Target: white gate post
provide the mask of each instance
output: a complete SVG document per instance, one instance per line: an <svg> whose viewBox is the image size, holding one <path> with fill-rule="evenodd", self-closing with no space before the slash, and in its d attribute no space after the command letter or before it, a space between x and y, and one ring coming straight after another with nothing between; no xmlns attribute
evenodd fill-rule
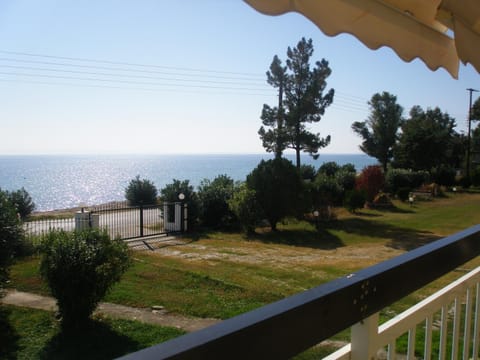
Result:
<svg viewBox="0 0 480 360"><path fill-rule="evenodd" d="M77 211L75 214L75 230L78 231L84 230L89 228L89 212Z"/></svg>
<svg viewBox="0 0 480 360"><path fill-rule="evenodd" d="M183 215L182 220L183 218L183 224L182 231L184 232L188 231L188 208L186 203L183 203Z"/></svg>
<svg viewBox="0 0 480 360"><path fill-rule="evenodd" d="M165 231L177 232L182 230L182 208L181 204L177 202L178 203L174 203L164 204L164 227ZM169 220L172 216L172 221Z"/></svg>

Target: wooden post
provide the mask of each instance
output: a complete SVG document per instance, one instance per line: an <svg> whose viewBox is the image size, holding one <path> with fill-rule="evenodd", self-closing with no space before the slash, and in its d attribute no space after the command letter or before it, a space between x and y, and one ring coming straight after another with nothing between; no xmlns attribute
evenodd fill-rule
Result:
<svg viewBox="0 0 480 360"><path fill-rule="evenodd" d="M372 360L376 358L376 354L378 350L377 342L379 314L375 313L356 324L351 327L351 360Z"/></svg>

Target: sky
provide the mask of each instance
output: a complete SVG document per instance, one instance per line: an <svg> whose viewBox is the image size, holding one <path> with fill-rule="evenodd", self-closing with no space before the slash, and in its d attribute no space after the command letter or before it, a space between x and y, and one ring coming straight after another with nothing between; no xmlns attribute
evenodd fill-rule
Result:
<svg viewBox="0 0 480 360"><path fill-rule="evenodd" d="M274 17L261 14L240 0L82 0L1 0L0 5L0 155L51 154L69 154L264 153L257 131L261 125L260 115L263 104L276 105L276 91L267 84L265 75L275 54L285 61L287 48L295 46L302 37L312 38L315 51L312 60L327 59L332 70L326 87L335 89L335 98L320 122L311 126L311 131L332 138L330 145L319 153L358 153L361 140L351 129L352 122L365 120L369 113L368 101L374 93L387 91L396 96L406 115L412 106L438 107L456 119L458 132L466 130L469 100L467 88L480 88L480 76L471 65L461 66L458 81L442 69L432 72L419 59L406 64L388 47L373 52L348 33L329 38L303 16L293 13Z"/></svg>

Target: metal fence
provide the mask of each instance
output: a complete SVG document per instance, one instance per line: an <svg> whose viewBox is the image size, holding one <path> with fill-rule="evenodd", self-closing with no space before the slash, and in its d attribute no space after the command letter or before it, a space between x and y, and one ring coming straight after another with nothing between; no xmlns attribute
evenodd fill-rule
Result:
<svg viewBox="0 0 480 360"><path fill-rule="evenodd" d="M144 206L130 207L132 206L117 206L112 208L94 209L90 212L90 217L94 219L93 222L98 222L99 228L106 228L111 237L119 237L123 239L127 239L162 234L166 233L165 228L163 204L162 205ZM98 220L94 218L98 216Z"/></svg>
<svg viewBox="0 0 480 360"><path fill-rule="evenodd" d="M54 230L58 230L73 231L75 228L75 221L74 216L70 218L52 219L45 219L28 221L23 223L23 227L26 235L29 238L41 238L45 236L49 231Z"/></svg>
<svg viewBox="0 0 480 360"><path fill-rule="evenodd" d="M116 203L100 207L94 207L86 211L79 212L70 218L62 219L48 219L28 221L24 223L24 228L25 232L28 237L42 237L52 229L70 231L88 228L99 228L106 229L109 234L112 238L130 239L163 234L186 231L186 208L184 204L180 203L164 203L159 205L139 206L129 206L125 203Z"/></svg>

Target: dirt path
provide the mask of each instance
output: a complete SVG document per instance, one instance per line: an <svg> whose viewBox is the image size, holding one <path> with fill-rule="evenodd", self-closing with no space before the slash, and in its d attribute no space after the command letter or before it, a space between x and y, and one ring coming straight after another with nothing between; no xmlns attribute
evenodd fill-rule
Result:
<svg viewBox="0 0 480 360"><path fill-rule="evenodd" d="M180 315L167 313L168 311L160 307L152 309L146 309L129 307L110 303L101 303L98 307L95 313L100 313L111 317L138 321L151 324L174 327L190 332L198 330L222 321L217 319L188 317ZM0 299L1 303L12 305L32 308L49 311L57 311L56 301L53 298L14 290L8 290L6 296Z"/></svg>

